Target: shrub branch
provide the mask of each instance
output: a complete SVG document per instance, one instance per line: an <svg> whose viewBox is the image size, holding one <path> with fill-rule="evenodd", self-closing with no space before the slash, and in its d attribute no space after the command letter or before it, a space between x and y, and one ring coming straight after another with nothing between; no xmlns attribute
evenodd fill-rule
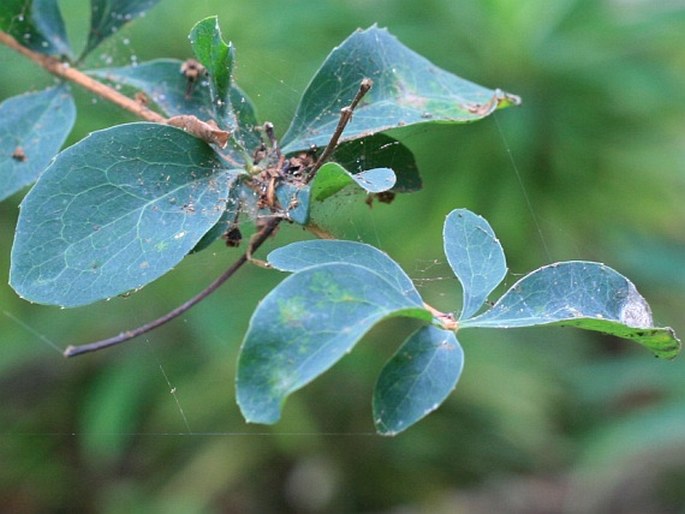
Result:
<svg viewBox="0 0 685 514"><path fill-rule="evenodd" d="M0 42L36 63L50 73L62 79L67 80L78 85L100 97L132 113L143 120L159 123L167 123L166 118L114 89L90 77L72 66L67 62L63 62L59 59L36 52L22 45L8 33L0 31Z"/></svg>
<svg viewBox="0 0 685 514"><path fill-rule="evenodd" d="M77 346L71 345L64 350L64 357L72 357L100 350L121 344L157 328L178 317L209 296L235 274L244 264L253 260L252 255L274 232L284 218L274 217L269 220L251 239L247 249L230 267L201 292L166 314L134 329L122 332L116 336L91 343ZM314 165L314 173L328 160L345 128L351 119L353 111L363 97L369 90L372 84L369 79L363 79L357 94L350 105L342 109L338 125L328 145ZM310 174L309 181L313 178L314 174Z"/></svg>
<svg viewBox="0 0 685 514"><path fill-rule="evenodd" d="M100 350L120 344L153 330L182 315L195 305L209 296L237 272L248 260L248 254L259 248L275 230L282 218L272 218L255 236L251 242L250 249L244 253L225 271L206 288L196 295L166 314L134 329L125 331L115 336L87 344L77 346L69 345L64 352L64 357L72 357Z"/></svg>
<svg viewBox="0 0 685 514"><path fill-rule="evenodd" d="M112 103L146 121L179 126L199 138L223 148L230 134L196 118L189 123L186 116L168 119L138 102L124 95L113 88L96 80L65 62L53 57L36 52L18 43L16 39L6 32L0 31L0 43L12 49L37 64L50 73L62 79L76 84L105 100ZM121 344L153 330L182 315L214 292L237 272L245 263L250 261L252 255L274 232L283 218L276 217L269 220L251 240L248 249L225 271L202 291L171 311L160 317L136 328L122 332L115 336L79 346L70 345L63 351L64 357L72 357L100 350ZM362 79L358 91L350 105L341 109L339 122L328 144L314 165L309 179L311 180L322 165L329 160L335 149L344 130L349 123L356 107L372 86L371 79ZM195 130L193 126L199 126L199 130Z"/></svg>
<svg viewBox="0 0 685 514"><path fill-rule="evenodd" d="M170 125L178 127L210 144L214 144L221 148L225 148L230 134L220 129L212 122L205 122L194 116L176 116L169 119L150 109L141 103L130 98L113 88L94 79L71 65L56 58L36 52L22 45L8 33L0 31L0 42L36 63L50 73L62 79L76 84L105 100L112 103L146 121Z"/></svg>

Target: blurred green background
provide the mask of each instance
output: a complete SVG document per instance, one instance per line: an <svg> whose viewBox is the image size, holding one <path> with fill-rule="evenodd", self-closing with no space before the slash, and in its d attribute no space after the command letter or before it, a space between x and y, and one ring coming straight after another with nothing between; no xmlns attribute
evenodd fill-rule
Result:
<svg viewBox="0 0 685 514"><path fill-rule="evenodd" d="M235 405L233 384L238 346L257 301L283 277L256 267L244 269L219 292L179 320L123 347L66 361L58 349L105 337L157 317L201 289L238 254L219 244L186 259L176 270L133 296L70 311L24 303L6 286L10 247L21 194L0 205L0 512L209 513L685 513L685 363L656 361L641 347L607 337L565 329L469 332L462 335L467 364L457 390L440 409L398 438L374 436L369 398L380 367L414 326L399 319L379 326L348 357L288 401L283 420L274 427L245 426ZM344 236L378 245L401 263L436 307L456 310L460 293L441 252L441 224L451 208L466 207L488 218L503 243L511 271L507 284L534 267L565 258L603 261L631 278L651 304L656 322L685 332L685 3L675 0L426 0L420 3L400 0L253 0L165 0L103 47L87 66L124 65L159 57L190 58L186 35L196 20L218 13L225 37L237 46L236 80L254 100L262 120L271 120L282 134L309 79L330 50L356 28L378 23L437 65L475 82L521 95L525 104L473 125L398 133L416 154L424 177L424 191L396 198L392 205L353 203L348 217L327 220ZM0 99L51 83L52 79L8 50L0 48ZM113 107L78 91L79 117L69 145L91 131L131 119ZM89 16L82 0L62 0L62 5L75 46L84 41ZM284 227L269 247L309 236L294 227Z"/></svg>

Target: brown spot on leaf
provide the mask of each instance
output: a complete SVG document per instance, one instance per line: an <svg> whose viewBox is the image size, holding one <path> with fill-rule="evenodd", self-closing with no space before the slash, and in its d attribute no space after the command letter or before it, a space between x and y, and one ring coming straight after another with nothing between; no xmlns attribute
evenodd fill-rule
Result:
<svg viewBox="0 0 685 514"><path fill-rule="evenodd" d="M465 107L470 113L480 116L486 116L499 107L505 107L503 106L513 105L517 106L521 104L521 98L515 95L509 94L497 88L493 97L485 103L479 104L466 104Z"/></svg>
<svg viewBox="0 0 685 514"><path fill-rule="evenodd" d="M398 103L414 108L418 110L424 109L427 103L427 98L423 97L410 92L405 92L405 94L398 98Z"/></svg>
<svg viewBox="0 0 685 514"><path fill-rule="evenodd" d="M18 146L17 146L12 154L12 158L16 161L21 162L23 162L27 160L27 156L24 151L22 147Z"/></svg>
<svg viewBox="0 0 685 514"><path fill-rule="evenodd" d="M481 104L466 104L465 106L468 111L473 114L480 116L485 116L489 114L496 108L497 104L497 97L492 97L489 101Z"/></svg>

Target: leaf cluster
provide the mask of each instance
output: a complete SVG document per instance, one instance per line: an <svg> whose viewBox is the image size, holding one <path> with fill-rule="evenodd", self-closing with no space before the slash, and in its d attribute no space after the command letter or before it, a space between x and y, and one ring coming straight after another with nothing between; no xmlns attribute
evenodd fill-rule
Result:
<svg viewBox="0 0 685 514"><path fill-rule="evenodd" d="M516 97L473 84L438 68L404 46L382 28L357 31L331 53L306 89L294 120L279 143L268 123L260 125L251 102L232 79L235 49L224 41L215 16L197 23L188 36L197 60L191 63L165 59L122 68L95 70L91 76L140 92L170 120L169 125L144 123L126 124L98 131L57 156L24 200L12 255L11 283L22 297L37 302L72 307L136 290L170 270L189 253L203 249L215 239L237 229L241 216L256 222L275 217L304 225L309 224L311 202L323 202L349 185L370 193L415 191L422 184L410 150L381 131L425 123L464 123L482 118L496 109L519 101ZM34 179L54 153L54 147L39 163L33 149L43 148L42 139L29 140L30 130L46 136L34 121L24 138L10 143L2 141L4 147L21 146L27 159L9 162L24 179L7 186L6 196ZM358 106L328 164L319 163L327 141L334 135L342 108L351 103L363 79L372 80L373 88ZM170 122L187 116L231 134L230 141L219 144L213 139L194 137L185 125ZM68 122L60 126L51 121L64 138L52 137L53 146L60 147L73 122L73 106L69 92L60 90L62 102L70 106ZM150 3L133 2L116 15L124 21L135 17ZM93 14L92 34L101 33L102 20ZM375 157L365 162L356 160L361 148ZM102 38L91 37L85 52L91 51ZM35 174L29 175L22 168L35 161ZM61 114L67 107L48 105ZM47 212L52 221L44 224Z"/></svg>
<svg viewBox="0 0 685 514"><path fill-rule="evenodd" d="M681 345L670 328L655 328L648 304L628 279L604 264L582 261L554 263L536 270L517 281L486 311L478 314L507 272L504 252L490 225L482 218L465 209L451 211L445 221L443 235L444 251L451 268L463 288L463 303L458 315L436 311L425 303L405 272L384 253L366 244L346 241L309 241L294 243L271 252L267 259L274 268L294 273L264 298L254 313L241 350L237 379L238 402L247 421L273 423L279 419L281 407L287 396L320 375L346 354L378 321L397 316L413 317L428 323L408 337L381 371L373 396L374 423L380 434L393 435L407 428L437 408L455 387L463 367L463 351L456 336L458 331L473 328L509 328L551 325L577 327L634 340L651 350L657 357L674 358Z"/></svg>
<svg viewBox="0 0 685 514"><path fill-rule="evenodd" d="M98 131L60 152L77 113L67 84L9 99L0 104L0 199L38 180L23 200L12 251L10 283L20 296L33 302L73 307L136 291L174 268L182 259L222 238L230 245L240 244L240 225L246 221L261 226L285 221L313 229L312 206L351 188L369 197L415 191L422 187L418 167L411 150L391 135L408 127L471 123L492 114L495 110L520 103L517 96L478 85L440 69L376 26L356 31L330 53L305 89L292 122L279 141L272 123L260 121L248 96L234 81L235 49L222 35L216 16L198 22L188 36L195 60L160 59L131 66L90 70L88 76L124 91L155 112L162 122L129 123ZM634 340L665 359L675 357L681 345L671 329L655 327L648 304L629 280L605 265L581 260L547 265L520 279L487 310L480 312L507 273L505 255L489 223L462 208L447 215L443 235L445 255L464 292L460 314L444 313L427 304L398 264L377 249L357 242L313 241L292 244L270 253L267 264L292 273L257 306L241 350L237 380L239 405L248 422L275 423L285 398L330 368L381 320L398 316L413 317L426 323L406 340L382 370L374 394L374 420L379 433L396 435L438 407L455 387L463 367L463 352L456 333L469 328L512 328L544 325L573 326ZM78 59L74 59L56 3L15 0L0 15L0 29L32 51L74 66L126 23L155 5L156 0L92 0L90 36ZM252 258L249 245L243 262Z"/></svg>

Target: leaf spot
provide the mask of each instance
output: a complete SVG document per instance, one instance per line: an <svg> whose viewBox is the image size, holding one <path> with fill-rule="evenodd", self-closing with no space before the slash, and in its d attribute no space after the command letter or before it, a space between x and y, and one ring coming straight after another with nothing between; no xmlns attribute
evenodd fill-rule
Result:
<svg viewBox="0 0 685 514"><path fill-rule="evenodd" d="M27 160L27 157L22 147L18 146L17 146L12 154L11 158L18 162L23 162Z"/></svg>

